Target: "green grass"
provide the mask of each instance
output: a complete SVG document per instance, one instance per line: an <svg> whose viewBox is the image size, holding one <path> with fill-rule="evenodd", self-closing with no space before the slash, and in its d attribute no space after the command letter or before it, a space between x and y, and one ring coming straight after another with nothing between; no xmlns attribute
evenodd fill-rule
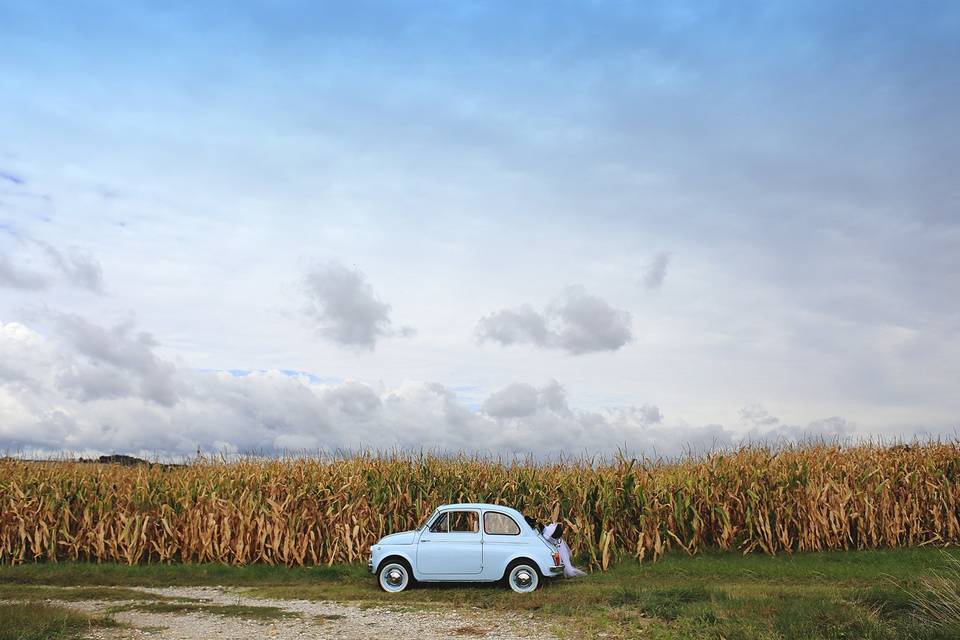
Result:
<svg viewBox="0 0 960 640"><path fill-rule="evenodd" d="M149 586L153 587L218 585L251 586L262 584L305 584L367 575L364 567L344 565L288 568L283 566L255 565L243 567L215 564L160 564L131 566L111 563L106 564L61 562L0 566L0 583L57 586L91 585L106 586Z"/></svg>
<svg viewBox="0 0 960 640"><path fill-rule="evenodd" d="M645 616L667 620L676 620L685 610L686 606L692 603L709 602L711 598L711 592L702 585L675 587L664 589L647 589L622 587L614 593L609 602L614 607L633 607Z"/></svg>
<svg viewBox="0 0 960 640"><path fill-rule="evenodd" d="M107 627L118 626L110 617L90 617L61 607L38 603L2 603L0 607L0 640L71 640L77 638L94 627Z"/></svg>
<svg viewBox="0 0 960 640"><path fill-rule="evenodd" d="M69 602L97 600L102 601L123 601L136 600L159 601L188 601L192 599L172 598L135 589L122 587L98 586L55 587L31 584L0 584L0 601L36 601L55 600Z"/></svg>
<svg viewBox="0 0 960 640"><path fill-rule="evenodd" d="M133 567L76 563L0 567L0 583L9 589L49 585L81 585L85 588L190 585L223 585L244 587L249 596L361 602L361 606L383 606L408 608L457 606L535 614L535 624L554 624L559 633L568 637L589 637L604 633L609 638L768 640L900 639L941 640L960 637L960 626L935 629L917 619L910 594L925 576L944 567L943 551L931 549L886 550L812 553L773 557L730 553L706 553L698 556L670 555L655 563L624 562L607 571L576 580L553 582L533 594L519 596L500 585L422 585L400 594L384 594L362 567L288 568L264 566L242 568L216 565L158 565ZM203 608L211 605L159 602L139 604L137 608Z"/></svg>

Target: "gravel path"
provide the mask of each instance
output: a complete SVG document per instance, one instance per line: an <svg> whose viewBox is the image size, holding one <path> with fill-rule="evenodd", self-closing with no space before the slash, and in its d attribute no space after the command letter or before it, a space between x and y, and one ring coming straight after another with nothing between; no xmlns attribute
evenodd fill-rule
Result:
<svg viewBox="0 0 960 640"><path fill-rule="evenodd" d="M284 618L263 621L206 612L159 613L142 611L123 611L112 614L114 619L132 628L96 629L86 636L89 640L149 639L154 640L204 640L218 638L229 640L259 640L263 638L281 640L325 639L352 640L395 638L412 638L427 640L471 637L497 639L556 640L554 636L528 615L471 609L433 608L413 609L406 606L360 606L356 604L253 598L238 590L219 587L187 587L183 588L141 588L136 590L174 598L189 598L213 605L236 605L280 608L293 615ZM62 606L90 613L102 613L125 602L82 601L55 603Z"/></svg>

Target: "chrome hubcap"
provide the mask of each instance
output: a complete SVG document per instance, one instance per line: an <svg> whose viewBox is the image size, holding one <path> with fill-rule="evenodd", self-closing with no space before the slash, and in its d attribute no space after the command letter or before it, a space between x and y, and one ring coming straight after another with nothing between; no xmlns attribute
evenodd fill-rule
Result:
<svg viewBox="0 0 960 640"><path fill-rule="evenodd" d="M517 573L515 577L515 581L517 585L524 588L529 587L532 581L532 578L529 572L525 570L521 570L521 571Z"/></svg>
<svg viewBox="0 0 960 640"><path fill-rule="evenodd" d="M403 591L407 586L409 581L409 577L407 569L398 563L390 563L383 568L379 578L381 587L386 591L393 593Z"/></svg>

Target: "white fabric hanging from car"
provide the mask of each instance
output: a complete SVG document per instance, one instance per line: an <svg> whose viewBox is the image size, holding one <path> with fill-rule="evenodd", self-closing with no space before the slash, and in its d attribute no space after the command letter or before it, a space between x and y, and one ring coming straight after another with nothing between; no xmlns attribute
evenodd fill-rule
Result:
<svg viewBox="0 0 960 640"><path fill-rule="evenodd" d="M564 568L564 576L569 578L587 575L586 573L573 566L572 562L570 549L566 542L561 537L555 538L553 537L556 532L558 527L558 523L552 523L547 525L543 528L542 535L550 542L558 547Z"/></svg>

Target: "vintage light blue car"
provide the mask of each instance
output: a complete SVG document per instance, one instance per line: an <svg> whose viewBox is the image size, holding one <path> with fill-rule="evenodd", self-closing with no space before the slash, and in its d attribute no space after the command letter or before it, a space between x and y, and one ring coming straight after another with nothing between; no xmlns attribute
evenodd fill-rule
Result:
<svg viewBox="0 0 960 640"><path fill-rule="evenodd" d="M414 581L432 582L449 581L489 582L505 580L514 591L524 594L536 590L545 578L561 576L564 570L558 548L546 540L517 510L492 504L468 503L442 505L416 530L391 534L380 539L371 549L371 557L368 566L371 573L377 575L381 588L388 592L401 592Z"/></svg>

